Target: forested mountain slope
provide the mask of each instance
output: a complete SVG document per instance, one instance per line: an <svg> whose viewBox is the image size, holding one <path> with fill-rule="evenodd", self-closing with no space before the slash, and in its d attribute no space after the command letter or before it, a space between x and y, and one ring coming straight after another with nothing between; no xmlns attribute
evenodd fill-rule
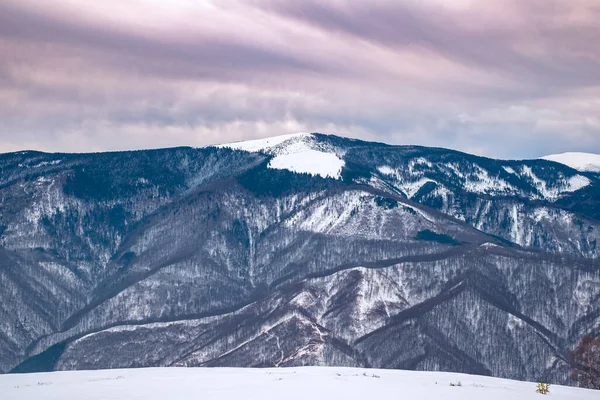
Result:
<svg viewBox="0 0 600 400"><path fill-rule="evenodd" d="M600 229L600 175L546 160L511 161L487 159L445 149L385 145L320 134L300 134L215 147L86 154L54 154L23 152L0 155L0 372L19 371L160 366L271 366L330 365L458 371L512 378L567 383L567 353L584 333L600 333L600 269L598 265Z"/></svg>

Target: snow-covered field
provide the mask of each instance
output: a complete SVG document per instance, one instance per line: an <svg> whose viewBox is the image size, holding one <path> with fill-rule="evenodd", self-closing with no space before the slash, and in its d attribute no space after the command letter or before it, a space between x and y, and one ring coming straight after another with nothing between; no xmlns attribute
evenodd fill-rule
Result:
<svg viewBox="0 0 600 400"><path fill-rule="evenodd" d="M433 399L500 400L543 399L542 395L535 392L536 385L532 383L453 373L318 367L304 367L303 368L257 369L161 368L63 372L11 375L0 375L0 398L8 400L28 399L61 400L78 399L175 400L185 399L204 400L254 399L261 400L275 399L298 400L403 399L418 400ZM600 392L596 391L560 386L551 386L549 397L553 399L600 399ZM459 380L462 386L451 386L450 383L458 384Z"/></svg>

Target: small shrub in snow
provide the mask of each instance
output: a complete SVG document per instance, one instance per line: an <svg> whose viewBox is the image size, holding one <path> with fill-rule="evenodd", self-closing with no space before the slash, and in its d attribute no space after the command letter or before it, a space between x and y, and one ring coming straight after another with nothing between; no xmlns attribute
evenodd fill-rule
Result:
<svg viewBox="0 0 600 400"><path fill-rule="evenodd" d="M537 388L536 392L544 395L549 393L550 392L549 387L550 389L550 384L541 382L537 384Z"/></svg>

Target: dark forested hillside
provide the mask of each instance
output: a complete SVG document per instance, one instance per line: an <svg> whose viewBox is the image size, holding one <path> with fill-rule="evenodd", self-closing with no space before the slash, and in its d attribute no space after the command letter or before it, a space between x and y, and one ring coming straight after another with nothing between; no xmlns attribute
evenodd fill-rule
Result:
<svg viewBox="0 0 600 400"><path fill-rule="evenodd" d="M0 155L0 372L157 366L265 366L336 365L459 371L520 379L568 383L568 353L583 334L600 334L600 180L598 174L577 171L558 163L543 160L509 161L488 159L445 149L388 145L317 134L304 134L282 139L269 146L236 144L224 147L188 148L93 154L48 154L30 151ZM316 152L342 169L310 174L297 170L289 157Z"/></svg>

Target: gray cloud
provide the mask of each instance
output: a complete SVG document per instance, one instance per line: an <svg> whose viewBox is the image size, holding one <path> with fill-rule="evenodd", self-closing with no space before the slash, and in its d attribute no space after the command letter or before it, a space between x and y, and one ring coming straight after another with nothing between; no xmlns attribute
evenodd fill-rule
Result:
<svg viewBox="0 0 600 400"><path fill-rule="evenodd" d="M600 86L599 8L595 1L517 0L478 2L461 0L454 9L437 0L393 2L389 1L236 1L190 3L182 0L166 5L149 0L127 0L118 4L110 2L89 4L90 9L72 7L70 2L58 0L51 6L36 0L8 1L0 5L0 145L0 152L31 148L53 151L80 151L206 144L287 133L301 130L320 131L389 142L450 147L496 157L533 157L552 152L576 150L600 152L599 96Z"/></svg>
<svg viewBox="0 0 600 400"><path fill-rule="evenodd" d="M550 84L554 87L584 86L600 84L600 47L596 41L600 30L596 23L600 18L600 8L595 1L573 1L569 7L566 2L555 0L533 1L510 1L496 2L496 7L503 4L523 19L519 23L496 26L485 26L489 21L515 18L511 13L499 7L498 13L480 16L476 13L450 11L437 6L417 6L412 2L385 1L381 2L357 2L349 1L323 2L312 0L293 2L276 0L268 2L257 2L260 6L284 16L300 20L328 31L349 35L393 48L424 47L444 57L481 68L487 68L515 79L528 80L526 84ZM587 24L579 21L560 26L556 22L557 17L568 21L568 12L574 8L584 6L588 16ZM529 53L517 45L534 42L545 50L540 54ZM478 23L473 20L479 17L483 18ZM543 94L545 88L539 88Z"/></svg>
<svg viewBox="0 0 600 400"><path fill-rule="evenodd" d="M123 69L145 74L177 79L198 79L207 78L228 80L233 72L248 76L247 72L263 72L271 68L281 71L290 70L319 70L326 67L313 60L301 59L295 56L256 45L251 40L241 43L232 38L197 35L173 37L146 37L143 32L135 33L86 25L76 20L60 20L17 8L13 6L0 4L0 37L10 40L32 42L42 44L69 46L77 52L81 52L92 62L102 64L106 67Z"/></svg>

